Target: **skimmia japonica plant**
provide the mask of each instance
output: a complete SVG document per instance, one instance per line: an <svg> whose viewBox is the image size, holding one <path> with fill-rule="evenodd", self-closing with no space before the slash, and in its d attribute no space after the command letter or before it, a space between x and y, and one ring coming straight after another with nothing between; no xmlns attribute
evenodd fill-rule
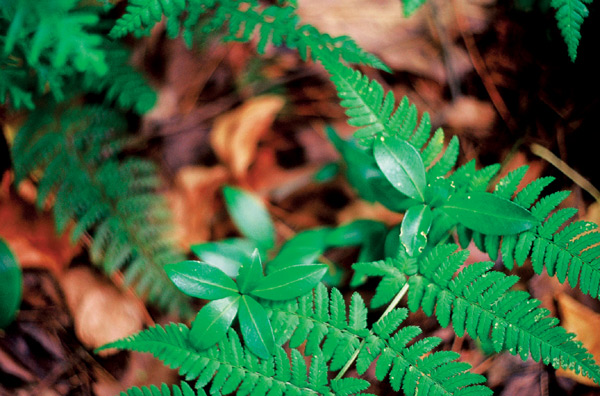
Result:
<svg viewBox="0 0 600 396"><path fill-rule="evenodd" d="M191 324L159 325L105 346L152 353L193 384L129 389L123 395L181 395L222 394L257 395L310 394L343 395L364 394L371 384L366 379L347 376L352 366L360 377L371 368L377 381L388 381L393 389L412 395L490 395L483 376L472 373L456 352L435 349L442 341L436 337L422 337L420 327L402 324L410 311L422 310L459 334L490 342L498 353L502 351L580 373L600 383L600 369L586 349L525 291L511 289L520 278L494 270L492 261L464 266L470 241L508 268L530 261L535 273L545 272L595 298L600 292L600 234L593 223L571 220L577 211L559 206L569 193L542 194L552 179L538 179L516 192L527 168L519 168L492 184L500 165L477 169L473 161L457 168L458 138L446 140L442 130L432 132L428 114L421 116L405 97L397 104L393 94L352 67L356 64L389 70L378 58L362 50L349 37L332 37L300 22L293 6L284 1L269 6L253 0L130 0L124 14L110 31L110 38L146 34L164 17L168 37L182 37L190 46L196 34L223 32L226 40L255 42L260 54L269 44L297 49L304 60L319 62L329 74L348 116L349 125L359 128L351 141L342 140L331 129L328 136L344 158L346 176L362 197L404 214L401 224L389 230L381 223L365 220L339 227L304 231L277 249L273 224L259 200L231 186L223 190L230 214L244 237L192 246L201 261L187 261L160 237L170 214L154 193L158 182L153 165L125 154L129 140L119 133L126 127L121 110L141 113L153 105L154 95L140 75L126 64L127 51L110 42L103 31L110 3L95 8L86 1L60 0L51 8L32 0L0 1L0 102L33 110L12 145L17 182L39 170L38 203L42 207L52 192L58 230L74 219L73 240L91 233L91 257L109 273L122 269L126 281L161 306L185 313L190 309L185 295L208 300ZM372 276L380 281L368 308L359 292L346 301L335 285L335 266L321 258L327 248L359 244L361 248L350 284L356 287ZM562 20L577 18L577 33L584 13L579 2ZM81 96L91 93L103 104L81 106ZM568 2L554 2L560 12ZM406 296L407 308L399 306ZM369 311L379 316L374 322Z"/></svg>

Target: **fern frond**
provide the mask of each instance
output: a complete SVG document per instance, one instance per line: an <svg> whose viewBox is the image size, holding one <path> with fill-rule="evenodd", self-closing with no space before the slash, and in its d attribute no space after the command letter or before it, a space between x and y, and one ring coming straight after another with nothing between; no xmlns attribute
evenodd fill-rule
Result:
<svg viewBox="0 0 600 396"><path fill-rule="evenodd" d="M556 18L558 27L567 45L569 56L573 62L576 60L577 54L577 50L581 36L581 26L584 20L589 14L586 4L590 4L593 0L551 0L551 6L556 9Z"/></svg>
<svg viewBox="0 0 600 396"><path fill-rule="evenodd" d="M137 334L102 347L101 349L114 348L150 353L172 368L178 368L180 373L187 381L196 380L195 388L201 388L211 383L210 393L230 394L237 390L237 394L265 395L270 391L276 394L305 395L331 394L332 392L327 380L327 366L318 351L312 358L309 371L303 357L297 350L292 349L291 360L283 348L277 348L275 355L268 359L259 360L256 356L243 347L236 333L231 329L223 340L213 347L203 350L196 350L189 339L189 328L181 324L171 324L164 327L158 325Z"/></svg>
<svg viewBox="0 0 600 396"><path fill-rule="evenodd" d="M373 55L361 49L354 40L346 36L334 37L320 32L312 25L301 25L294 6L270 6L262 9L255 1L209 0L168 1L164 0L134 0L127 8L125 15L119 19L111 32L112 37L120 37L137 29L142 26L151 27L162 18L163 13L167 18L167 29L171 37L177 36L181 31L189 46L191 34L189 28L195 25L201 15L207 16L208 20L203 27L204 34L217 31L225 27L228 33L224 39L246 42L251 41L254 37L258 38L257 51L262 54L268 44L277 46L284 44L290 48L298 50L303 59L307 59L310 53L318 48L329 51L332 55L347 62L367 65L388 71L390 70L383 62ZM189 11L182 26L179 20L184 10Z"/></svg>
<svg viewBox="0 0 600 396"><path fill-rule="evenodd" d="M550 312L544 308L539 308L540 301L533 299L524 291L511 291L510 288L518 281L518 277L491 270L493 262L482 262L473 264L454 275L463 265L468 255L468 251L460 251L447 255L451 251L455 251L458 247L454 245L439 245L418 262L418 273L409 276L408 305L412 312L421 307L427 315L435 315L442 326L447 327L451 321L456 334L461 336L466 332L475 338L490 339L496 351L507 350L512 354L519 355L524 361L529 356L536 361L541 361L554 367L569 369L592 378L596 382L600 382L600 370L593 358L579 342L573 340L574 335L566 332L562 327L557 326L558 320L547 316Z"/></svg>
<svg viewBox="0 0 600 396"><path fill-rule="evenodd" d="M154 385L147 387L133 387L119 394L119 396L206 396L205 390L201 389L194 390L185 382L180 385L182 386L173 385L172 388L163 383L160 388Z"/></svg>
<svg viewBox="0 0 600 396"><path fill-rule="evenodd" d="M358 353L356 369L362 375L371 365L375 364L377 378L382 381L389 375L391 385L395 391L403 389L406 394L455 394L491 394L490 390L480 384L485 381L484 377L467 372L469 365L455 362L459 354L444 352L431 352L441 341L436 338L426 338L408 346L422 331L416 327L398 328L407 315L406 309L396 309L385 316L373 326L373 331L366 328L367 311L361 297L355 292L348 308L339 292L335 287L329 294L324 285L320 284L313 292L294 301L273 305L271 321L275 330L276 343L281 345L289 340L290 347L295 348L305 343L305 355L321 354L331 370L337 370L346 364L352 355Z"/></svg>
<svg viewBox="0 0 600 396"><path fill-rule="evenodd" d="M104 93L105 101L108 104L114 103L120 108L126 110L133 109L136 113L141 114L145 113L153 107L156 101L156 94L141 74L128 64L129 56L129 51L112 43L105 45L105 50L106 62L110 69L110 73L100 77L94 73L84 73L82 85L86 92L97 93Z"/></svg>
<svg viewBox="0 0 600 396"><path fill-rule="evenodd" d="M93 236L91 251L92 260L110 274L118 270L123 270L126 285L133 285L137 292L163 308L189 313L188 300L169 279L163 269L165 264L182 260L182 256L168 244L156 243L164 238L163 230L169 228L165 221L158 221L154 213L166 210L166 205L155 193L157 177L155 166L142 159L128 159L120 161L116 158L124 144L114 144L125 138L117 132L126 125L119 114L102 107L73 108L61 113L61 108L36 108L16 137L12 149L15 160L16 183L37 169L45 170L41 179L37 204L42 207L48 196L55 194L53 210L57 229L61 233L71 221L76 221L71 233L71 239L77 242L86 232ZM146 180L140 184L136 180Z"/></svg>

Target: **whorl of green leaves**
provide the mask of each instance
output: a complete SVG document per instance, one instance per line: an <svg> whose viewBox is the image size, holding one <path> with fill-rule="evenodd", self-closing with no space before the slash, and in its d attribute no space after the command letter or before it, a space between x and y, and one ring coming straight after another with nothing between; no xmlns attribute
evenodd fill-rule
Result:
<svg viewBox="0 0 600 396"><path fill-rule="evenodd" d="M109 274L122 269L126 285L134 285L136 291L161 307L188 313L187 300L170 281L163 269L163 265L182 260L181 256L165 238L165 231L169 230L170 212L156 191L160 183L154 164L146 160L129 157L119 161L118 156L130 141L123 133L126 127L124 119L114 110L95 106L74 107L64 111L59 107L50 105L33 111L17 135L12 148L16 184L32 173L43 171L38 183L37 205L41 208L51 195L54 201L53 211L58 232L63 232L71 222L76 222L71 231L71 241L78 241L87 232L93 237L90 250L92 261L100 265Z"/></svg>

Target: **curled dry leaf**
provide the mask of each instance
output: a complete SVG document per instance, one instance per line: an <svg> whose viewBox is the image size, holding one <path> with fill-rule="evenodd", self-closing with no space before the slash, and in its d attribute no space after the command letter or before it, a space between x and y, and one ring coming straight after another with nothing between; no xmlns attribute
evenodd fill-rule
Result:
<svg viewBox="0 0 600 396"><path fill-rule="evenodd" d="M577 334L576 339L582 342L583 344L593 356L596 362L600 362L600 333L598 330L600 327L600 314L585 306L566 294L560 293L556 297L562 318L561 324L567 331ZM592 380L586 377L576 374L572 371L567 371L559 368L556 374L573 379L580 383L590 386L599 387Z"/></svg>
<svg viewBox="0 0 600 396"><path fill-rule="evenodd" d="M274 95L264 95L248 100L238 108L222 115L216 119L211 135L211 144L220 160L227 165L235 178L243 178L256 155L258 142L268 131L274 120L276 115L281 109L285 103L282 97Z"/></svg>
<svg viewBox="0 0 600 396"><path fill-rule="evenodd" d="M31 267L46 268L58 275L71 261L74 256L80 252L80 245L72 245L69 240L68 231L61 236L57 236L55 231L54 222L50 214L37 212L34 207L15 196L10 189L12 178L9 173L5 173L0 186L0 237L4 238L16 256L22 267Z"/></svg>
<svg viewBox="0 0 600 396"><path fill-rule="evenodd" d="M175 178L174 188L167 195L171 207L173 212L175 228L174 237L178 244L184 249L188 249L191 244L202 242L210 239L212 218L217 209L219 191L229 178L229 172L224 166L204 167L185 167L180 169Z"/></svg>
<svg viewBox="0 0 600 396"><path fill-rule="evenodd" d="M90 268L78 267L66 272L60 279L67 303L74 319L75 332L80 341L89 348L95 348L118 339L126 337L142 329L143 315L140 304L132 295L128 295L118 289L112 284L95 273ZM105 350L99 354L112 354L112 350Z"/></svg>

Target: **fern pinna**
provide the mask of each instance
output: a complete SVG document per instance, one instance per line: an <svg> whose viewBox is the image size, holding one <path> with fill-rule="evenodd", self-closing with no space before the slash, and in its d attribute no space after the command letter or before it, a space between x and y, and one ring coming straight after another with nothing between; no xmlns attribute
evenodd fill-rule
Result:
<svg viewBox="0 0 600 396"><path fill-rule="evenodd" d="M130 141L122 132L127 127L124 118L116 111L102 106L75 107L64 110L58 105L39 106L32 112L16 137L12 149L16 184L38 169L43 172L38 184L37 203L41 208L50 196L54 196L53 210L58 231L63 232L73 219L76 223L71 232L71 239L76 242L88 231L93 236L90 251L92 260L102 266L109 275L122 269L126 285L133 284L140 295L147 295L150 301L157 302L161 307L188 312L187 300L169 280L163 269L164 264L180 260L182 256L167 242L156 242L166 240L162 236L168 229L169 212L159 196L155 192L160 183L154 164L148 161L136 158L117 159Z"/></svg>

